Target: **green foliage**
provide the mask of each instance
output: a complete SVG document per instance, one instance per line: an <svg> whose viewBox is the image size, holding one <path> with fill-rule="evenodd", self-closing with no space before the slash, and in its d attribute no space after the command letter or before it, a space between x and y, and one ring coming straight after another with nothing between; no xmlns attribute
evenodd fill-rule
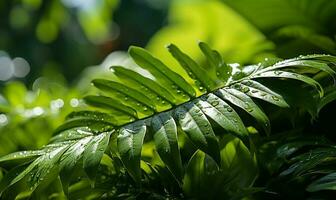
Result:
<svg viewBox="0 0 336 200"><path fill-rule="evenodd" d="M210 191L213 196L219 191L229 198L247 196L259 190L249 187L254 183L257 173L252 136L259 127L255 124L247 128L243 119L244 114L253 117L267 135L270 131L270 121L259 104L258 99L284 108L292 105L287 99L287 88L281 86L276 90L271 89L276 85L272 81L280 80L290 85L297 85L301 88L312 88L310 95L314 98L320 98L324 93L323 86L310 76L320 72L334 77L335 73L331 67L336 58L328 55L319 55L303 56L274 63L265 62L255 65L242 66L225 63L218 52L209 48L206 44L200 42L200 48L211 65L210 69L201 66L189 56L172 44L167 47L171 54L180 64L184 71L183 77L142 48L131 47L129 53L137 65L142 68L142 72L134 71L122 66L110 67L116 78L112 80L100 79L92 80L93 85L101 92L84 98L90 108L69 114L66 122L55 131L55 135L48 144L39 150L11 154L1 158L0 162L9 166L13 160L24 165L13 169L6 174L0 185L0 194L9 199L25 191L27 195L35 195L47 185L57 183L59 174L65 195L72 195L71 185L76 183L74 177L87 175L93 182L101 179L103 175L96 176L96 172L102 159L111 159L108 163L121 162L137 185L151 185L153 176L164 180L163 190L167 190L169 194L181 195L181 189L187 195L195 197L192 192L196 187L205 192ZM154 153L149 160L144 157L145 145L150 145ZM209 188L212 181L224 184L223 188ZM117 193L111 193L105 193L105 197L113 197ZM110 171L115 174L123 170L115 169ZM252 167L243 168L247 164ZM155 191L157 187L150 189Z"/></svg>
<svg viewBox="0 0 336 200"><path fill-rule="evenodd" d="M246 19L253 24L259 30L266 35L266 37L274 42L277 47L276 51L281 57L285 56L287 57L296 54L304 54L316 52L323 52L335 54L336 45L334 36L336 32L336 24L334 23L336 6L336 2L332 0L317 0L313 1L307 0L258 0L251 2L247 0L221 0L242 15Z"/></svg>
<svg viewBox="0 0 336 200"><path fill-rule="evenodd" d="M335 157L336 155L335 146L333 142L320 135L318 136L310 133L304 135L299 132L287 132L265 139L260 144L258 155L262 168L270 174L268 175L276 177L267 181L267 190L282 197L290 197L290 194L285 193L286 188L285 184L301 190L291 197L302 198L305 196L305 192L310 192L321 195L325 198L328 196L324 196L325 192L335 190L334 184L335 164Z"/></svg>
<svg viewBox="0 0 336 200"><path fill-rule="evenodd" d="M264 57L271 58L277 57L282 58L288 58L307 54L320 53L335 54L336 48L335 36L336 30L335 20L336 4L335 0L257 0L253 1L245 0L176 0L172 2L168 15L168 24L154 35L148 44L147 47L153 54L162 58L164 62L178 70L180 69L174 60L167 55L167 52L162 50L162 46L172 42L173 43L179 44L180 48L200 62L204 62L201 52L194 48L194 42L198 40L204 41L210 44L213 48L217 49L227 62L250 63L259 63Z"/></svg>
<svg viewBox="0 0 336 200"><path fill-rule="evenodd" d="M55 128L59 126L70 112L79 108L82 104L78 98L80 93L72 89L69 89L57 82L48 80L44 77L42 77L35 82L33 90L28 90L24 84L20 82L9 82L3 89L3 97L0 95L0 114L1 118L0 127L0 155L2 156L15 151L40 148L48 142Z"/></svg>

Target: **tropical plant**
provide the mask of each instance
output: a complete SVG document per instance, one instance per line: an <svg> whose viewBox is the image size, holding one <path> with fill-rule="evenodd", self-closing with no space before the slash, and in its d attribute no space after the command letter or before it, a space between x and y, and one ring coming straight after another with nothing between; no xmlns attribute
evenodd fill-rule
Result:
<svg viewBox="0 0 336 200"><path fill-rule="evenodd" d="M88 176L93 182L90 196L85 199L104 198L120 198L133 197L129 193L155 199L166 198L177 198L187 196L216 198L216 191L230 198L239 198L247 196L263 189L251 187L258 175L255 158L257 150L253 138L261 133L268 135L271 130L270 121L259 104L264 101L281 108L288 108L292 101L290 97L295 95L286 91L290 85L303 89L297 93L307 93L317 100L324 95L324 88L312 76L335 78L335 72L331 67L336 61L335 57L327 55L309 55L286 60L267 60L256 65L240 66L236 64L226 64L217 51L211 49L207 44L200 42L199 46L207 61L206 67L199 66L193 59L172 44L167 47L169 51L185 71L181 76L145 50L138 47L131 47L128 52L138 67L130 69L126 66L112 66L113 80L96 79L91 82L98 90L98 94L90 95L84 98L89 107L84 110L71 113L64 124L57 129L49 144L38 150L26 151L13 153L0 158L2 165L10 169L13 164L17 166L6 172L0 184L0 193L6 199L37 197L42 190L51 190L51 194L61 191L60 180L65 195L74 195L78 189L86 190L91 182L83 177ZM251 116L258 124L245 121L250 126L245 125L241 117ZM105 184L114 184L113 189L101 186ZM129 185L129 176L134 180L134 184ZM193 193L197 189L208 193ZM54 183L53 189L45 186ZM287 83L281 86L277 80ZM311 86L315 90L306 90ZM244 165L250 166L242 169Z"/></svg>
<svg viewBox="0 0 336 200"><path fill-rule="evenodd" d="M263 178L266 182L265 186L267 191L269 191L268 196L273 196L273 198L305 198L307 191L311 193L313 197L326 198L335 190L335 159L336 155L335 148L335 143L321 134L305 133L301 130L293 130L272 136L268 138L264 138L258 145L258 159L260 159L260 167L264 172ZM299 191L292 195L288 193L288 187L295 188Z"/></svg>

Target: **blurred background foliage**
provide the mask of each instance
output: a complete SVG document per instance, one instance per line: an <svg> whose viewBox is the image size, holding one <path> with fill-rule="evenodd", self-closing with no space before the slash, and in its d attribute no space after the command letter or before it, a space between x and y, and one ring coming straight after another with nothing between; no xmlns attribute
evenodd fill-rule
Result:
<svg viewBox="0 0 336 200"><path fill-rule="evenodd" d="M134 67L134 63L130 62L125 52L131 44L145 47L177 72L183 73L164 47L170 43L177 44L182 50L201 63L207 64L196 45L198 41L204 41L220 52L226 62L232 62L242 64L251 64L259 62L271 62L280 58L287 58L314 53L322 53L336 55L336 0L159 0L0 0L0 156L17 150L36 149L47 143L55 127L61 124L68 113L83 106L80 98L91 91L90 83L91 77L110 76L105 73L111 65L125 64ZM327 106L319 113L319 120L311 124L311 117L299 111L277 110L270 106L265 106L272 120L273 132L281 135L265 139L258 139L257 148L260 148L260 169L266 169L268 173L260 175L256 182L257 186L270 177L274 177L289 155L280 154L274 158L266 153L274 152L288 141L278 138L285 138L293 132L293 124L296 131L310 135L324 135L331 143L335 140L332 114L335 110L335 103L328 103L336 98L336 87L329 87L323 104ZM197 152L188 165L184 189L186 193L196 189L206 194L227 193L219 188L213 188L211 183L215 177L218 182L225 181L229 174L213 175L206 174L204 167L211 167L211 162L203 152ZM233 184L247 187L255 182L258 172L255 158L245 156L247 149L234 139L230 138L223 145L222 154L232 158L233 166L249 165L249 173L235 169L237 174L243 173L246 182L240 182L239 178L233 179ZM292 92L298 108L304 104L314 106L314 98L296 93L297 88L289 88ZM196 187L187 183L204 180L204 184ZM200 169L204 170L199 176L199 180L192 180ZM270 187L278 187L278 179L270 183ZM82 191L86 190L89 184L84 184ZM242 194L256 191L238 191ZM147 155L154 160L155 156L150 153ZM150 152L150 145L146 149Z"/></svg>

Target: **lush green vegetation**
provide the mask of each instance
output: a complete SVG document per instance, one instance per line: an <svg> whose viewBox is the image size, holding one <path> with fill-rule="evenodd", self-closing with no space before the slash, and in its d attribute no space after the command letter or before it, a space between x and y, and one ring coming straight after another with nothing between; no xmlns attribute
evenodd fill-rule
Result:
<svg viewBox="0 0 336 200"><path fill-rule="evenodd" d="M0 199L284 199L332 199L336 189L336 143L334 122L336 91L336 23L336 1L324 0L282 0L256 0L252 2L243 0L177 0L170 2L168 13L168 23L150 38L146 48L130 46L127 53L117 52L110 54L101 65L85 69L75 81L69 78L80 71L75 68L63 76L57 72L57 65L73 63L82 64L86 60L68 58L65 52L57 52L61 59L55 62L53 56L42 57L49 62L57 63L40 74L37 68L33 75L3 84L0 97ZM69 30L64 28L74 23L81 26L86 40L80 44L89 48L77 55L91 55L90 60L100 60L91 52L99 52L92 44L110 44L109 35L112 17L123 28L123 23L118 17L123 10L132 7L132 3L120 3L118 12L118 1L103 1L94 7L95 12L85 13L85 9L75 10L77 22L61 21L56 16L70 16L73 11L58 1L50 4L45 1L21 1L13 8L16 13L37 13L31 21L37 20L36 27L9 18L8 24L14 27L5 31L32 30L37 38L35 45L44 46L54 53L60 43L68 44L73 36L61 36ZM38 31L49 23L57 25L55 34L50 36ZM121 29L118 41L126 40L117 50L130 44L129 35ZM13 42L17 36L13 36L12 41L0 44L11 53L16 52ZM168 4L153 4L152 10L164 10ZM1 8L11 8L11 2L4 4ZM76 83L69 86L66 78ZM146 38L147 32L138 36ZM40 15L45 12L57 14Z"/></svg>

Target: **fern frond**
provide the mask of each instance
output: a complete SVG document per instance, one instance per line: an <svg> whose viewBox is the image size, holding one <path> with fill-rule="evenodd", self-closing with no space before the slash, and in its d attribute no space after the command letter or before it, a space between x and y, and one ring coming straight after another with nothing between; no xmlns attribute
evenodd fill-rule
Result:
<svg viewBox="0 0 336 200"><path fill-rule="evenodd" d="M247 145L249 141L249 133L236 110L236 106L256 119L264 129L266 133L270 133L270 123L268 117L255 102L254 98L260 99L280 107L290 107L283 96L258 80L265 79L292 79L300 81L314 87L322 97L324 89L317 81L305 74L301 73L297 69L303 67L326 72L335 77L335 72L327 65L335 62L336 58L328 55L318 55L302 57L283 61L267 66L261 64L242 67L225 63L218 52L211 49L204 43L200 43L200 47L210 64L209 68L200 66L191 58L180 50L174 45L169 45L168 49L176 59L189 77L182 77L145 50L138 47L131 47L129 53L133 59L140 67L149 72L153 76L147 77L135 71L119 66L111 68L118 80L105 80L99 79L93 80L92 84L104 93L98 95L85 97L87 104L95 108L94 110L75 112L69 115L67 121L56 130L56 136L51 139L51 143L41 150L16 153L1 158L0 162L8 162L12 160L21 159L32 162L12 180L6 179L8 184L0 188L0 192L22 180L28 178L32 191L47 178L52 170L59 171L65 189L73 171L80 163L91 178L95 175L95 169L98 165L107 147L111 135L115 135L117 139L117 147L121 159L125 167L134 180L139 182L141 178L141 172L140 165L142 148L146 134L151 134L159 156L179 183L183 179L184 169L178 143L178 127L182 129L197 148L211 156L220 165L220 151L218 139L213 130L213 122L229 133L240 138Z"/></svg>

